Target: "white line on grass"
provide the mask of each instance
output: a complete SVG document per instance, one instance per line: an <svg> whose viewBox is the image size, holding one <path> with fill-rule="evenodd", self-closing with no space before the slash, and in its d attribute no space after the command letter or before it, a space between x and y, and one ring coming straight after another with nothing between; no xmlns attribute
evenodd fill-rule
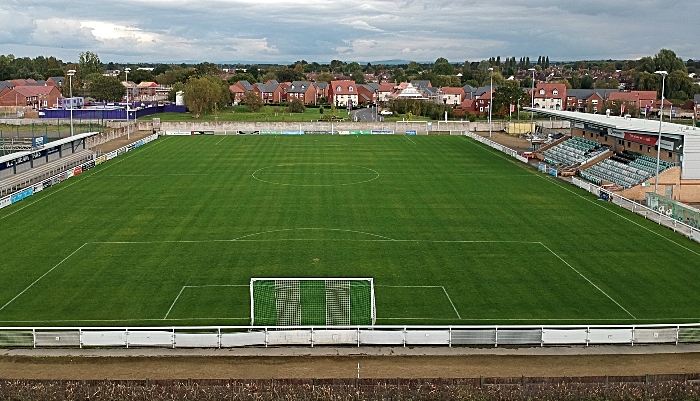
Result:
<svg viewBox="0 0 700 401"><path fill-rule="evenodd" d="M0 323L64 323L73 322L84 323L107 322L160 322L164 320L169 321L190 321L213 320L241 320L250 321L250 316L244 317L232 317L210 318L170 318L166 319L154 318L118 319L71 319L49 320L0 320Z"/></svg>
<svg viewBox="0 0 700 401"><path fill-rule="evenodd" d="M429 285L417 286L407 286L387 285L376 285L376 287L402 288L441 288L445 294L453 309L457 315L458 319L462 320L462 319L454 304L444 286L434 286Z"/></svg>
<svg viewBox="0 0 700 401"><path fill-rule="evenodd" d="M409 140L409 141L415 145L416 144L409 136L405 136L405 138Z"/></svg>
<svg viewBox="0 0 700 401"><path fill-rule="evenodd" d="M249 287L249 285L237 285L217 284L210 285L199 285L183 286L175 299L168 310L165 316L162 320L168 320L168 316L171 311L181 295L186 288L196 288L219 287ZM204 319L209 319L207 318L201 318Z"/></svg>
<svg viewBox="0 0 700 401"><path fill-rule="evenodd" d="M15 300L23 294L28 290L34 285L59 266L64 262L70 258L84 247L89 243L86 242L58 263L29 285L23 290L13 298L0 308L0 312L4 309Z"/></svg>
<svg viewBox="0 0 700 401"><path fill-rule="evenodd" d="M227 136L228 135L224 135L224 137L219 140L215 145L215 146L220 144Z"/></svg>
<svg viewBox="0 0 700 401"><path fill-rule="evenodd" d="M540 243L543 247L569 267L571 269L588 282L609 299L613 302L634 319L638 319L633 315L618 302L589 279L581 273L565 260L552 250L544 244Z"/></svg>
<svg viewBox="0 0 700 401"><path fill-rule="evenodd" d="M583 200L603 209L633 224L682 248L700 257L700 253L697 252L661 234L650 229L611 209L605 207L600 203L582 195L568 188L555 180L554 178L550 179L550 176L541 174L538 172L527 169L524 164L500 152L493 150L492 152L491 148L484 148L477 146L479 148L501 158L506 160L519 167L527 171L531 174L570 193L571 193ZM478 141L473 140L475 147L477 142ZM469 138L463 137L465 140L469 141ZM531 166L528 163L527 166Z"/></svg>

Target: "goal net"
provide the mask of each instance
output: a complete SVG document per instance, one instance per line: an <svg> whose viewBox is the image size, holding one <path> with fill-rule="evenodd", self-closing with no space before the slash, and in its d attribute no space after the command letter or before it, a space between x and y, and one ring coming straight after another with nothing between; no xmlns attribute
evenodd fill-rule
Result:
<svg viewBox="0 0 700 401"><path fill-rule="evenodd" d="M375 324L376 316L373 278L252 278L250 282L251 308L251 324L261 326L292 326L371 325Z"/></svg>

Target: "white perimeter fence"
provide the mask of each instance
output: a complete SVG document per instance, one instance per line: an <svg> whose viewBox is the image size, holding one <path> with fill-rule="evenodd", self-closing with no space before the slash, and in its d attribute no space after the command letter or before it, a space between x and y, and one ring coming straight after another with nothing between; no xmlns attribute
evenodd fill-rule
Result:
<svg viewBox="0 0 700 401"><path fill-rule="evenodd" d="M238 326L206 327L91 328L0 328L0 347L80 347L121 347L218 348L285 346L466 346L499 346L518 345L522 346L601 345L674 344L700 342L700 324L679 325L597 326L369 326L347 327L263 327Z"/></svg>

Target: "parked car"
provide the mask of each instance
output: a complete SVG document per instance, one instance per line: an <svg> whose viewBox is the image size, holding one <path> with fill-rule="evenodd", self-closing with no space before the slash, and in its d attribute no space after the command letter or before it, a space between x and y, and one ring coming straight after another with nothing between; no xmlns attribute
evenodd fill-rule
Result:
<svg viewBox="0 0 700 401"><path fill-rule="evenodd" d="M394 113L391 110L385 109L380 112L380 115L391 115Z"/></svg>

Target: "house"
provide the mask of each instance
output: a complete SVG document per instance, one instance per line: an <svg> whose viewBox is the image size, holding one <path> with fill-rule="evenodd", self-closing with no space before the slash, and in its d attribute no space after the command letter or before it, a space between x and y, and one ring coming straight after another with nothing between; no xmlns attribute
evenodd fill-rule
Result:
<svg viewBox="0 0 700 401"><path fill-rule="evenodd" d="M437 102L442 103L446 105L450 105L457 106L461 104L465 97L465 92L463 88L459 87L441 87L437 94Z"/></svg>
<svg viewBox="0 0 700 401"><path fill-rule="evenodd" d="M0 106L15 106L30 107L34 110L39 110L58 106L58 100L61 96L60 90L54 86L17 86L7 91L7 87L0 96Z"/></svg>
<svg viewBox="0 0 700 401"><path fill-rule="evenodd" d="M594 89L569 89L567 91L566 110L571 111L598 113L604 106L605 99Z"/></svg>
<svg viewBox="0 0 700 401"><path fill-rule="evenodd" d="M538 108L556 110L565 110L567 106L567 89L565 84L549 83L538 83L535 90L534 97L534 108Z"/></svg>
<svg viewBox="0 0 700 401"><path fill-rule="evenodd" d="M346 80L340 80L338 81L331 81L329 88L329 103L333 104L337 107L346 107L351 108L359 103L356 81Z"/></svg>
<svg viewBox="0 0 700 401"><path fill-rule="evenodd" d="M323 98L328 99L328 94L329 84L326 82L320 81L322 82L314 82L313 84L315 88L317 95L318 98Z"/></svg>
<svg viewBox="0 0 700 401"><path fill-rule="evenodd" d="M64 79L64 77L49 77L47 81L46 82L47 85L52 85L58 87L59 89L62 88Z"/></svg>
<svg viewBox="0 0 700 401"><path fill-rule="evenodd" d="M696 121L698 121L700 118L700 94L696 94L695 96L694 94L694 112Z"/></svg>
<svg viewBox="0 0 700 401"><path fill-rule="evenodd" d="M413 80L409 83L414 87L416 88L420 91L424 88L432 87L431 82L428 80Z"/></svg>
<svg viewBox="0 0 700 401"><path fill-rule="evenodd" d="M363 105L376 104L378 98L377 91L379 84L373 83L368 84L357 84L358 96L359 104Z"/></svg>
<svg viewBox="0 0 700 401"><path fill-rule="evenodd" d="M258 92L264 103L273 103L280 104L284 98L284 92L282 87L276 82L268 81L268 83L257 83L253 85L254 91Z"/></svg>
<svg viewBox="0 0 700 401"><path fill-rule="evenodd" d="M316 104L317 100L317 94L316 90L314 86L311 82L307 81L293 81L286 89L286 97L287 101L291 101L294 99L300 99L305 105Z"/></svg>
<svg viewBox="0 0 700 401"><path fill-rule="evenodd" d="M378 102L386 102L390 100L390 96L394 90L395 86L393 83L387 82L383 82L379 84L377 91Z"/></svg>
<svg viewBox="0 0 700 401"><path fill-rule="evenodd" d="M610 93L608 100L611 101L620 101L628 104L629 105L635 105L640 110L646 109L647 107L651 110L654 109L658 110L661 103L657 99L657 91L631 91L629 92L616 92ZM663 107L667 107L665 103Z"/></svg>
<svg viewBox="0 0 700 401"><path fill-rule="evenodd" d="M477 114L488 114L491 102L492 94L495 92L496 88L491 92L490 86L485 92L481 94L477 94L477 98L473 100L473 107L472 111Z"/></svg>

